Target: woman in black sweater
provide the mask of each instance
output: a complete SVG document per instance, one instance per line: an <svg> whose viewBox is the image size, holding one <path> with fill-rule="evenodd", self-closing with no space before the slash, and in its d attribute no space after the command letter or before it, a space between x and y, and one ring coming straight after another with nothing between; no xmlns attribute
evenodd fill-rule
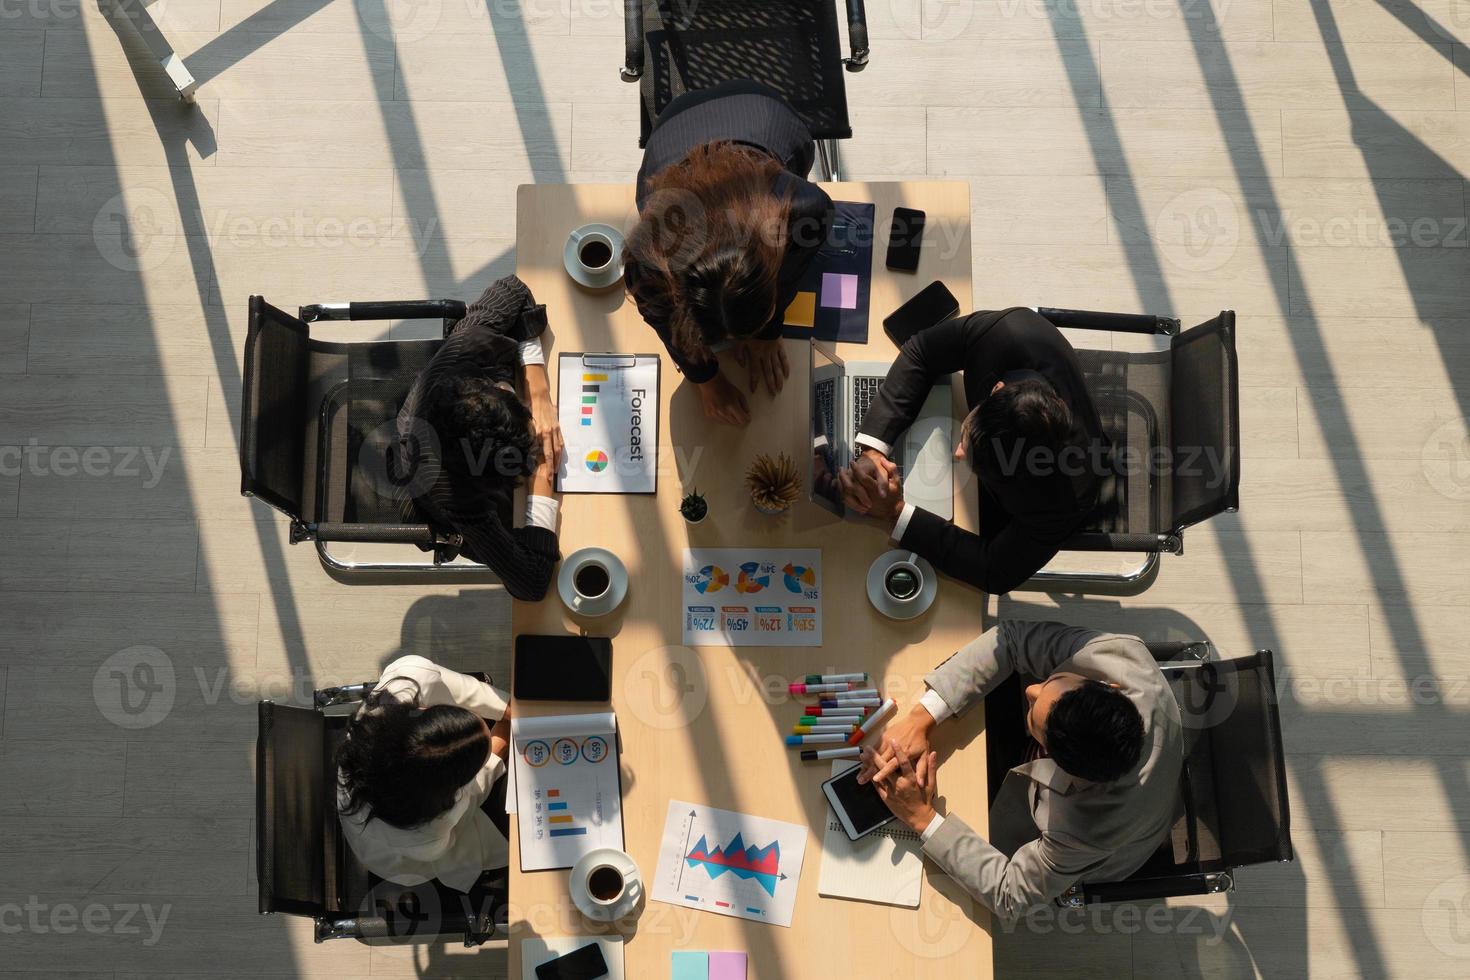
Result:
<svg viewBox="0 0 1470 980"><path fill-rule="evenodd" d="M815 145L807 126L775 91L754 81L736 81L682 95L669 104L650 134L637 183L638 222L629 236L624 282L645 320L655 329L679 369L698 387L708 417L741 426L750 420L745 394L722 375L713 350L735 343L737 360L749 369L749 391L762 382L775 395L790 372L780 341L783 316L807 267L826 238L834 212L831 198L805 178L814 160Z"/></svg>
<svg viewBox="0 0 1470 980"><path fill-rule="evenodd" d="M461 554L494 570L513 597L531 602L543 599L559 556L557 529L559 502L555 494L555 474L562 443L556 407L551 397L540 336L546 325L545 312L518 277L508 276L491 285L468 310L414 384L397 418L398 442L393 460L393 482L404 519L462 535ZM508 526L504 517L517 486L529 476L525 527ZM517 373L524 374L525 400L516 391Z"/></svg>

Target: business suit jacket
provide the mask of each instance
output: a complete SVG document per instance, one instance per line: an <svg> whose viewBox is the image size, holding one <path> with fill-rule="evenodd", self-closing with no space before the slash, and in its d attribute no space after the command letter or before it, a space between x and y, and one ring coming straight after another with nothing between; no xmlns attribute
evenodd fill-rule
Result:
<svg viewBox="0 0 1470 980"><path fill-rule="evenodd" d="M1049 757L1011 769L991 811L989 842L951 814L924 845L924 852L1009 926L1031 908L1050 902L1077 882L1122 880L1142 866L1168 836L1175 817L1183 755L1183 732L1180 710L1164 676L1144 644L1135 637L1108 634L1057 624L1006 621L969 644L930 674L925 681L957 714L963 714L1014 671L1041 679L1062 670L1117 685L1139 711L1144 723L1144 748L1138 765L1121 779L1102 785L1068 775Z"/></svg>
<svg viewBox="0 0 1470 980"><path fill-rule="evenodd" d="M772 185L772 196L790 198L789 242L779 275L777 301L773 318L753 335L763 340L780 337L785 309L793 300L803 275L828 235L833 213L833 201L820 187L804 179L813 164L815 144L805 123L774 90L754 81L740 80L684 94L672 101L659 118L649 138L637 179L636 203L641 214L650 199L649 179L682 159L696 146L727 140L756 148L780 161L783 168ZM718 373L718 362L711 356L691 358L671 343L671 308L654 276L630 258L625 267L625 284L645 320L654 328L679 370L694 383L706 383ZM697 241L688 247L697 255Z"/></svg>
<svg viewBox="0 0 1470 980"><path fill-rule="evenodd" d="M1033 470L1023 460L1008 473L992 454L982 454L977 474L981 485L980 533L964 530L927 511L915 510L903 532L900 546L928 558L940 571L995 594L1004 594L1022 583L1056 556L1058 546L1083 526L1097 504L1107 443L1074 350L1053 324L1030 309L1014 308L960 316L915 334L902 348L861 426L861 434L891 447L916 418L934 382L947 375L962 371L967 405L973 410L1008 372L1031 371L1048 381L1073 412L1073 428L1060 462Z"/></svg>

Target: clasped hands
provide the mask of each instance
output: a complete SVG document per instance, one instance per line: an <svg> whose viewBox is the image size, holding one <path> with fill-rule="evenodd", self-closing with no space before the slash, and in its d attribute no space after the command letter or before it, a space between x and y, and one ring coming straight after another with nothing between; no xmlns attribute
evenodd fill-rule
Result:
<svg viewBox="0 0 1470 980"><path fill-rule="evenodd" d="M904 507L903 489L897 465L876 449L869 447L854 459L849 467L838 474L838 481L845 505L852 510L881 521L895 522Z"/></svg>
<svg viewBox="0 0 1470 980"><path fill-rule="evenodd" d="M906 717L888 726L878 747L864 747L858 780L860 784L871 782L894 816L916 833L923 833L936 814L933 804L937 796L937 753L930 750L929 736L935 724L933 716L921 705L915 705Z"/></svg>

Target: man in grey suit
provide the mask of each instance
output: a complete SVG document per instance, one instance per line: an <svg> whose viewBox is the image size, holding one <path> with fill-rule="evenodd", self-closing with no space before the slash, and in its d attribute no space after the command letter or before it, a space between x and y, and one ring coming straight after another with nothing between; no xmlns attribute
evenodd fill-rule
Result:
<svg viewBox="0 0 1470 980"><path fill-rule="evenodd" d="M922 837L924 853L1009 926L1031 909L1052 901L1077 882L1123 879L1141 867L1167 837L1174 821L1183 752L1183 736L1180 708L1154 659L1140 639L1057 624L1007 621L972 641L926 677L927 692L906 716L888 727L879 750L865 749L862 779L871 780L894 814ZM1024 688L1027 759L1010 770L991 804L991 840L984 839L955 815L935 811L937 756L928 747L933 727L970 709L1014 673L1037 680Z"/></svg>

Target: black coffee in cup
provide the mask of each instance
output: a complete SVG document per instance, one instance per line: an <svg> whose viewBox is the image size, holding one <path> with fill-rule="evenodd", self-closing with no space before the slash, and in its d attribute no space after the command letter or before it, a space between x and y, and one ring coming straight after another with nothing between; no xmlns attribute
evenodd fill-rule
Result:
<svg viewBox="0 0 1470 980"><path fill-rule="evenodd" d="M607 265L612 260L612 249L606 242L596 239L590 239L582 243L579 253L580 261L589 269L599 269Z"/></svg>
<svg viewBox="0 0 1470 980"><path fill-rule="evenodd" d="M605 865L593 870L588 880L588 889L592 897L602 902L609 902L615 900L622 894L624 887L624 876L617 868Z"/></svg>
<svg viewBox="0 0 1470 980"><path fill-rule="evenodd" d="M602 595L609 588L610 580L608 570L601 565L593 563L588 563L579 568L574 575L574 586L579 594L588 598L595 598Z"/></svg>
<svg viewBox="0 0 1470 980"><path fill-rule="evenodd" d="M904 600L912 598L919 590L919 579L909 567L896 567L889 570L885 578L885 588L890 595L897 599Z"/></svg>

